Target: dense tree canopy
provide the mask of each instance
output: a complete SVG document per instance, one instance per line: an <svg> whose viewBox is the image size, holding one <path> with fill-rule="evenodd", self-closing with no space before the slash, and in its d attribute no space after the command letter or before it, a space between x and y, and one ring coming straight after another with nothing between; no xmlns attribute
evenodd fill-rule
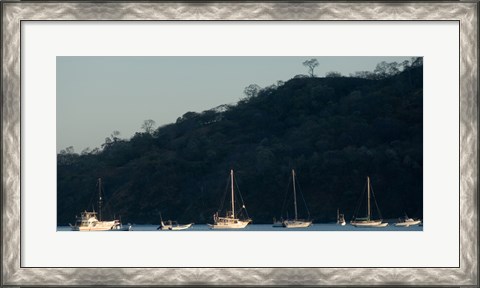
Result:
<svg viewBox="0 0 480 288"><path fill-rule="evenodd" d="M396 64L381 63L374 72L356 74L346 77L332 73L326 78L297 77L263 89L253 86L247 91L251 95L234 105L223 105L201 113L187 112L174 123L153 129L154 124L145 122L141 132L136 133L131 139L121 139L115 131L100 149L86 150L77 155L70 147L58 154L57 224L71 223L80 211L91 208L97 177L103 179L106 202L104 215L121 215L124 222L139 223L158 223L159 210L166 217L188 222L203 223L212 221L211 217L217 210L224 192L229 169L233 168L249 213L255 223L271 223L273 217L281 217L283 201L287 194L291 169L295 168L298 180L311 215L316 222L335 221L337 207L350 219L364 188L367 174L371 177L377 200L384 218L396 218L406 213L413 217L423 217L423 150L423 105L423 62L414 58L412 62Z"/></svg>

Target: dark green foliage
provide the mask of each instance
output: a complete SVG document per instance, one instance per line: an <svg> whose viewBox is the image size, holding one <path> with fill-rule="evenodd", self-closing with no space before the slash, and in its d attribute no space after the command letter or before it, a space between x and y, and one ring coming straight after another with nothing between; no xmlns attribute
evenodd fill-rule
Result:
<svg viewBox="0 0 480 288"><path fill-rule="evenodd" d="M315 222L335 221L337 207L350 219L364 187L367 174L371 177L376 197L384 218L396 218L406 213L412 217L423 217L422 175L423 163L423 118L422 114L423 64L416 62L401 72L392 73L389 65L380 66L382 77L343 77L309 78L299 77L259 91L252 97L247 97L234 106L221 106L201 113L187 112L173 124L165 125L153 131L136 133L130 140L111 139L99 150L87 151L79 155L67 150L58 155L58 225L73 222L76 214L91 207L97 178L103 179L107 203L104 216L121 215L123 222L157 224L160 210L164 218L172 218L183 222L210 223L224 195L229 169L233 168L249 213L255 223L271 223L273 216L279 218L287 190L291 169L295 167L302 192Z"/></svg>

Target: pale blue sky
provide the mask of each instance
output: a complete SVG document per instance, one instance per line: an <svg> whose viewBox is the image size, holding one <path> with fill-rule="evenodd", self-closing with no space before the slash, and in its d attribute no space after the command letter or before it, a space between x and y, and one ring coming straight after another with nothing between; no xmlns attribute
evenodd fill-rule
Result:
<svg viewBox="0 0 480 288"><path fill-rule="evenodd" d="M311 58L317 58L320 64L314 71L320 78L330 71L337 71L345 75L358 71L372 71L380 61L399 62L412 57L317 57L313 56L263 57L115 57L96 57L58 56L57 61L57 103L57 152L72 145L77 153L87 147L92 148L99 147L115 129L121 132L120 138L129 138L139 130L144 120L152 119L159 125L175 122L177 118L189 111L201 112L222 104L233 104L243 97L243 88L254 83L262 87L266 87L280 80L286 81L298 74L307 74L307 69L301 62Z"/></svg>

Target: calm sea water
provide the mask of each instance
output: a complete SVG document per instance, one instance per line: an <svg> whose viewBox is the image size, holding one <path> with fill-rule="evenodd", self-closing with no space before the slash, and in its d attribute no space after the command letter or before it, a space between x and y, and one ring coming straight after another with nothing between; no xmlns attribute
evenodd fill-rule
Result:
<svg viewBox="0 0 480 288"><path fill-rule="evenodd" d="M110 232L123 233L128 233L138 231L153 231L161 233L180 233L188 231L210 231L214 233L218 231L261 231L276 232L280 233L284 232L305 231L386 231L423 231L423 226L399 227L395 226L394 223L389 223L388 227L380 228L358 228L348 224L344 226L341 226L334 223L330 224L314 224L307 228L298 228L292 229L272 227L272 224L251 224L243 229L219 230L211 230L207 224L195 224L189 229L177 231L157 230L159 225L154 225L132 224L132 231L112 231ZM57 231L71 231L70 227L66 226L57 226Z"/></svg>

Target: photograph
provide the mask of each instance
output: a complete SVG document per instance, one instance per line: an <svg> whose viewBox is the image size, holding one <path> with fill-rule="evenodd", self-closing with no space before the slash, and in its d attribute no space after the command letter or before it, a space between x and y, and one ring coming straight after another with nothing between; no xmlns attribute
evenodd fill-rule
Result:
<svg viewBox="0 0 480 288"><path fill-rule="evenodd" d="M423 56L338 56L236 56L165 56L161 57L57 56L56 61L57 231L202 231L217 230L266 231L423 231Z"/></svg>

